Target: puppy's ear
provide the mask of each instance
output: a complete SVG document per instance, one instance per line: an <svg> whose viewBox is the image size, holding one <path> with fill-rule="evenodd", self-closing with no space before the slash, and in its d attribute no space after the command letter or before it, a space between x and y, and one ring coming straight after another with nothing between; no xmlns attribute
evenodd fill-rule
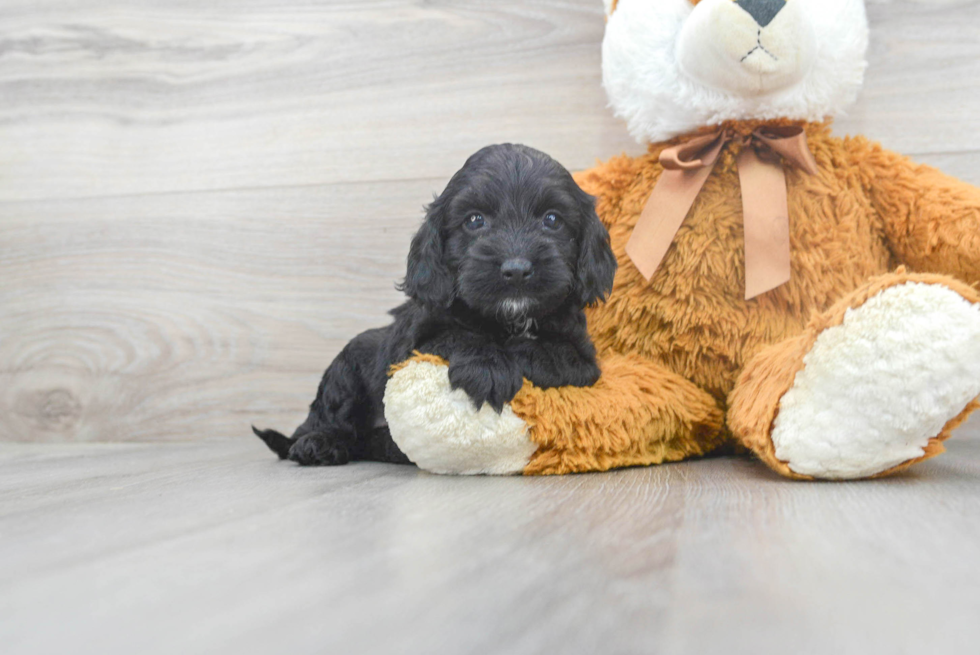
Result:
<svg viewBox="0 0 980 655"><path fill-rule="evenodd" d="M408 257L406 277L398 289L427 306L445 308L452 304L455 297L455 285L453 277L444 259L444 240L440 230L441 221L441 212L438 200L428 207L425 221L412 240Z"/></svg>
<svg viewBox="0 0 980 655"><path fill-rule="evenodd" d="M580 204L583 220L579 248L579 255L577 264L575 292L577 292L582 306L590 305L599 301L604 301L612 289L614 277L617 267L617 261L611 248L609 234L597 215L595 208L595 198L582 192Z"/></svg>

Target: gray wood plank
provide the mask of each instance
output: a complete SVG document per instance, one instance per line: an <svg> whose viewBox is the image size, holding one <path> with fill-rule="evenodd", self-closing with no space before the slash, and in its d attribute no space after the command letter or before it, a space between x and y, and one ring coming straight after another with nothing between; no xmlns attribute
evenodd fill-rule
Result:
<svg viewBox="0 0 980 655"><path fill-rule="evenodd" d="M955 154L969 157L969 163L949 171L974 184L980 184L980 118L976 109L980 106L980 3L976 0L944 1L867 3L871 37L865 85L856 104L835 125L841 133L865 134L882 142L885 146L935 165L946 163L936 155Z"/></svg>
<svg viewBox="0 0 980 655"><path fill-rule="evenodd" d="M9 0L0 7L0 384L0 441L181 440L244 434L251 420L286 428L302 419L320 373L346 340L362 330L385 322L420 208L472 151L490 141L521 140L549 151L573 169L622 151L641 152L606 107L600 84L601 3L596 0L473 2L384 0L310 3L299 0L97 2L93 0ZM940 5L897 2L869 6L873 32L866 89L848 117L836 121L839 132L862 132L974 183L980 183L980 1Z"/></svg>
<svg viewBox="0 0 980 655"><path fill-rule="evenodd" d="M357 332L388 322L385 312L400 301L393 284L403 276L409 240L421 220L421 202L432 194L433 181L418 181L163 195L148 202L146 196L23 203L8 207L0 292L6 300L0 321L0 439L61 441L186 439L247 434L250 420L283 426L302 418L329 359ZM350 215L356 215L368 229L350 229Z"/></svg>
<svg viewBox="0 0 980 655"><path fill-rule="evenodd" d="M0 445L0 640L6 653L324 653L783 653L973 653L980 634L980 569L980 441L953 441L948 454L892 479L863 483L788 483L747 459L718 459L608 473L548 478L455 478L427 475L412 467L365 464L329 469L302 469L275 461L255 439L181 444Z"/></svg>
<svg viewBox="0 0 980 655"><path fill-rule="evenodd" d="M514 140L541 147L575 169L589 166L596 158L635 145L607 111L601 87L598 44L603 30L602 5L595 0L552 2L421 2L382 0L351 2L143 2L138 10L121 7L108 11L98 1L36 3L20 0L0 8L0 51L9 53L0 72L0 140L6 144L0 159L5 175L0 200L42 199L171 191L261 187L448 176L469 153L490 142Z"/></svg>

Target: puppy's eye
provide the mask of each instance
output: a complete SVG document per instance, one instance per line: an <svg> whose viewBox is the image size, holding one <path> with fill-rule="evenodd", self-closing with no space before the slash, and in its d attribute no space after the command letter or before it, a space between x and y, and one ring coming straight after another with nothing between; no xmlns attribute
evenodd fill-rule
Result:
<svg viewBox="0 0 980 655"><path fill-rule="evenodd" d="M470 214L464 222L464 226L470 230L478 230L486 226L486 219L480 214Z"/></svg>
<svg viewBox="0 0 980 655"><path fill-rule="evenodd" d="M544 228L551 230L555 230L560 228L562 224L562 220L557 214L553 212L548 212L542 220Z"/></svg>

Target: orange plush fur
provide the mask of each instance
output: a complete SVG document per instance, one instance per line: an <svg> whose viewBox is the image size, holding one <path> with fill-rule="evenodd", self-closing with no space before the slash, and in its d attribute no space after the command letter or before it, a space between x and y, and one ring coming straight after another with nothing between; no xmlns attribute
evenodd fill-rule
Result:
<svg viewBox="0 0 980 655"><path fill-rule="evenodd" d="M752 450L771 467L785 475L802 478L776 459L768 434L780 397L790 386L819 330L840 323L844 312L885 287L909 280L931 281L949 287L975 303L980 299L969 285L980 281L980 190L889 152L861 137L841 139L831 135L828 124L806 124L807 140L821 170L817 176L786 169L791 225L792 281L755 299L745 301L742 213L735 159L737 144L727 146L655 276L648 284L624 254L625 243L662 169L657 158L661 149L684 139L654 145L641 158L619 157L577 175L578 182L598 199L598 213L607 226L620 266L609 302L588 311L589 327L599 353L604 375L594 389L536 389L528 382L514 400L512 409L529 423L531 439L540 447L524 472L530 474L565 473L679 460L740 444ZM974 402L934 440L937 444L978 405ZM760 124L747 121L726 126L748 135ZM940 274L926 277L897 268L902 264L921 272ZM941 447L930 446L925 456L941 453ZM731 393L741 374L739 393Z"/></svg>

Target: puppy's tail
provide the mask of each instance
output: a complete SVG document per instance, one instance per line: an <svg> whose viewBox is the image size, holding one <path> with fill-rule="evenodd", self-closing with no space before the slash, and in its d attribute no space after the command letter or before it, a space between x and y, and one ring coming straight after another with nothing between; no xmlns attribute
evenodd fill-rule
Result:
<svg viewBox="0 0 980 655"><path fill-rule="evenodd" d="M278 432L272 429L260 430L252 426L253 433L257 436L281 459L286 459L290 448L293 443L293 440Z"/></svg>

